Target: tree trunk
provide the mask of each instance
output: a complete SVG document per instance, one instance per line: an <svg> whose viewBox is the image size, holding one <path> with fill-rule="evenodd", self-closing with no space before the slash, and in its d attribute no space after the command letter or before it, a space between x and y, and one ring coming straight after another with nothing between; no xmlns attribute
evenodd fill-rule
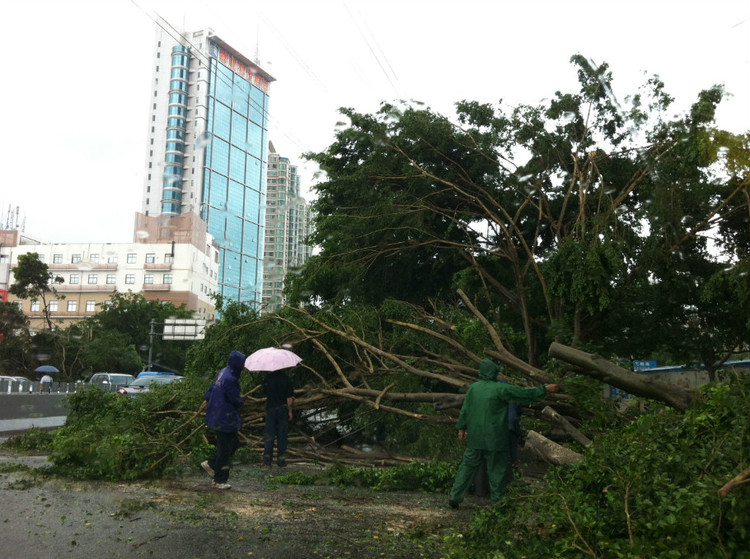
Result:
<svg viewBox="0 0 750 559"><path fill-rule="evenodd" d="M579 454L548 439L535 431L528 431L525 438L525 446L533 449L540 458L546 462L553 465L575 464L579 462L583 459L583 455Z"/></svg>
<svg viewBox="0 0 750 559"><path fill-rule="evenodd" d="M652 379L646 375L631 372L612 363L595 354L589 354L565 345L554 342L549 347L549 356L576 367L576 371L621 389L633 395L661 401L676 409L683 411L688 409L695 395L693 391L675 385Z"/></svg>
<svg viewBox="0 0 750 559"><path fill-rule="evenodd" d="M577 429L565 418L547 405L542 411L543 416L544 416L551 420L557 425L561 427L564 431L583 446L588 446L592 441Z"/></svg>

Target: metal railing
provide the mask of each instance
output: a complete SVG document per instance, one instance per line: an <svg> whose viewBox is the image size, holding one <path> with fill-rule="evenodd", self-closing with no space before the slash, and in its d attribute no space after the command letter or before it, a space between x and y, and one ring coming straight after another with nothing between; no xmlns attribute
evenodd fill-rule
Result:
<svg viewBox="0 0 750 559"><path fill-rule="evenodd" d="M0 394L13 394L72 393L77 391L88 385L80 381L76 382L62 382L43 383L36 381L29 382L19 381L11 381L0 379Z"/></svg>

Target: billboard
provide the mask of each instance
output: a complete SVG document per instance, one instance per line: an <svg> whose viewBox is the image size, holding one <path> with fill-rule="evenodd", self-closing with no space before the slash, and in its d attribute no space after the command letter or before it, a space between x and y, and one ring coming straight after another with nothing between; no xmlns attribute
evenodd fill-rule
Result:
<svg viewBox="0 0 750 559"><path fill-rule="evenodd" d="M205 335L206 319L192 319L168 318L165 320L162 338L165 340L199 340L204 339Z"/></svg>

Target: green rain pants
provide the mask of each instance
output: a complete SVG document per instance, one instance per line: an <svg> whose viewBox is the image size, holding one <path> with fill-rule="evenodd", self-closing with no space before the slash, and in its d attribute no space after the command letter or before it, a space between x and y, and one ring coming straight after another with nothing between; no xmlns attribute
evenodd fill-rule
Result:
<svg viewBox="0 0 750 559"><path fill-rule="evenodd" d="M474 481L476 472L482 461L486 460L491 500L492 504L496 503L504 492L504 480L510 461L509 451L494 451L471 448L466 448L449 498L459 503L463 501L465 495Z"/></svg>

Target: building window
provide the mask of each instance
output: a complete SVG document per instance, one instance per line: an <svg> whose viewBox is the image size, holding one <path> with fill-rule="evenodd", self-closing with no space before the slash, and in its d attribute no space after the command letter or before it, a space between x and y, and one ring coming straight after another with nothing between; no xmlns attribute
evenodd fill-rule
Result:
<svg viewBox="0 0 750 559"><path fill-rule="evenodd" d="M93 253L90 255L90 259L92 263L98 263L100 258L100 255L97 253Z"/></svg>
<svg viewBox="0 0 750 559"><path fill-rule="evenodd" d="M57 312L58 310L59 304L58 306L58 301L50 301L48 305L48 309L50 313L53 312Z"/></svg>
<svg viewBox="0 0 750 559"><path fill-rule="evenodd" d="M95 308L96 304L95 301L86 301L86 312L91 312L89 313L95 312Z"/></svg>
<svg viewBox="0 0 750 559"><path fill-rule="evenodd" d="M36 300L35 300L31 302L31 304L30 308L31 312L39 312L41 309L40 301Z"/></svg>
<svg viewBox="0 0 750 559"><path fill-rule="evenodd" d="M80 275L78 274L70 274L69 281L70 285L76 285L80 283Z"/></svg>
<svg viewBox="0 0 750 559"><path fill-rule="evenodd" d="M88 277L88 284L97 284L98 282L98 275L96 274L89 274Z"/></svg>
<svg viewBox="0 0 750 559"><path fill-rule="evenodd" d="M81 254L73 254L71 258L71 263L75 264L80 262L81 260Z"/></svg>
<svg viewBox="0 0 750 559"><path fill-rule="evenodd" d="M145 257L145 263L147 264L151 264L155 263L155 253L147 253Z"/></svg>
<svg viewBox="0 0 750 559"><path fill-rule="evenodd" d="M166 253L164 257L164 262L167 263L173 263L173 258L174 258L172 253Z"/></svg>
<svg viewBox="0 0 750 559"><path fill-rule="evenodd" d="M166 284L171 284L173 279L173 278L172 274L164 274L163 277L163 283Z"/></svg>
<svg viewBox="0 0 750 559"><path fill-rule="evenodd" d="M135 284L135 274L126 274L125 279L125 283L128 284Z"/></svg>
<svg viewBox="0 0 750 559"><path fill-rule="evenodd" d="M43 254L38 254L38 258L40 262L45 262L45 255Z"/></svg>
<svg viewBox="0 0 750 559"><path fill-rule="evenodd" d="M63 255L61 254L54 254L53 257L53 263L54 263L58 264L63 262Z"/></svg>
<svg viewBox="0 0 750 559"><path fill-rule="evenodd" d="M144 284L153 284L154 282L154 275L152 274L145 274L144 277Z"/></svg>
<svg viewBox="0 0 750 559"><path fill-rule="evenodd" d="M116 275L114 274L107 274L106 279L106 283L109 284L115 284L116 282Z"/></svg>
<svg viewBox="0 0 750 559"><path fill-rule="evenodd" d="M73 300L71 300L67 302L67 311L70 312L76 312L77 310L77 301Z"/></svg>
<svg viewBox="0 0 750 559"><path fill-rule="evenodd" d="M128 253L127 256L127 263L130 264L135 264L136 262L136 256L138 256L134 253Z"/></svg>
<svg viewBox="0 0 750 559"><path fill-rule="evenodd" d="M107 262L111 264L116 264L118 261L118 257L115 253L115 255L110 255L108 258Z"/></svg>

